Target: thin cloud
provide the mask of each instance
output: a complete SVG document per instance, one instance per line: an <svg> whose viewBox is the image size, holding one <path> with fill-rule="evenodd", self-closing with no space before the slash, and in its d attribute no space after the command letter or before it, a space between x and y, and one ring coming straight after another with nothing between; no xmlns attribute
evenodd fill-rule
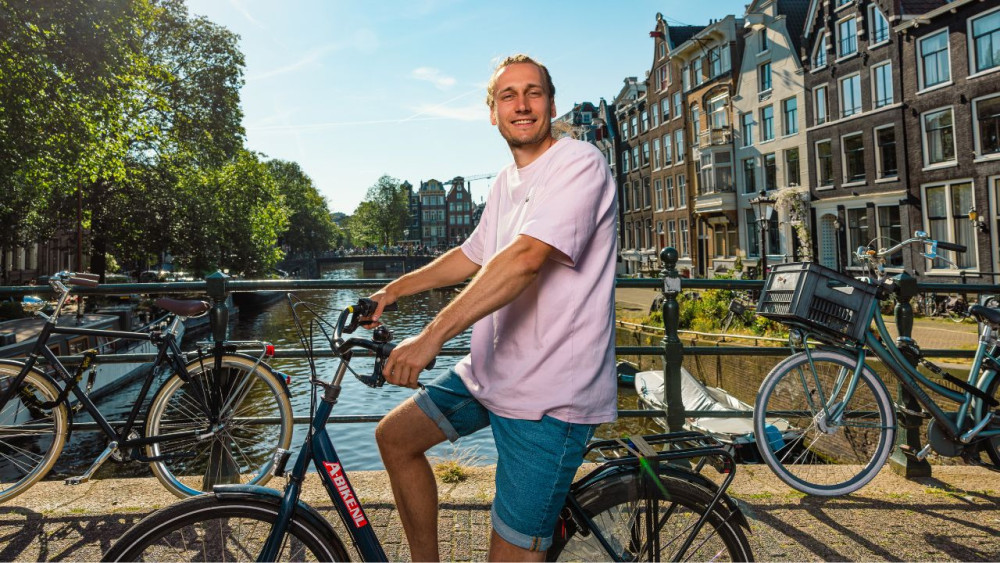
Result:
<svg viewBox="0 0 1000 563"><path fill-rule="evenodd" d="M253 17L242 0L230 0L229 3L235 9L246 19L251 23L262 29L268 29L265 25Z"/></svg>
<svg viewBox="0 0 1000 563"><path fill-rule="evenodd" d="M260 80L294 72L311 66L319 61L329 53L339 49L338 45L328 44L311 50L298 60L284 66L248 76L247 81L251 81Z"/></svg>
<svg viewBox="0 0 1000 563"><path fill-rule="evenodd" d="M436 105L425 105L417 107L417 115L424 116L432 116L451 120L466 121L486 121L489 116L487 109L483 104L476 103L460 107L455 107Z"/></svg>
<svg viewBox="0 0 1000 563"><path fill-rule="evenodd" d="M448 90L456 84L456 78L442 74L439 69L428 67L420 67L415 69L411 73L411 77L418 80L430 82L437 88L441 90Z"/></svg>

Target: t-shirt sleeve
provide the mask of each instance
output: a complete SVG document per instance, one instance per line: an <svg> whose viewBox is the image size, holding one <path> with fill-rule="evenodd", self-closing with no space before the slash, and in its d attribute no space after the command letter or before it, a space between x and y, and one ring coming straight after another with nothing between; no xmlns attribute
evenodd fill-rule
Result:
<svg viewBox="0 0 1000 563"><path fill-rule="evenodd" d="M558 256L557 260L569 266L574 266L596 230L599 221L607 212L613 212L615 197L614 186L607 163L598 151L582 150L560 155L560 159L546 176L544 185L536 188L534 202L530 205L520 233L540 240L559 250L569 262Z"/></svg>

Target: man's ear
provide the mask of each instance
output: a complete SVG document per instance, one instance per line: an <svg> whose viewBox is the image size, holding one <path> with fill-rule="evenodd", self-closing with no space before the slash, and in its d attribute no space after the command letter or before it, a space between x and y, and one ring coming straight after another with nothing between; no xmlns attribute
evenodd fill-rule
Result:
<svg viewBox="0 0 1000 563"><path fill-rule="evenodd" d="M490 120L491 124L495 127L498 123L498 122L496 114L495 106L491 108L489 108Z"/></svg>
<svg viewBox="0 0 1000 563"><path fill-rule="evenodd" d="M554 100L551 103L551 117L554 118L557 116L556 111L556 106Z"/></svg>

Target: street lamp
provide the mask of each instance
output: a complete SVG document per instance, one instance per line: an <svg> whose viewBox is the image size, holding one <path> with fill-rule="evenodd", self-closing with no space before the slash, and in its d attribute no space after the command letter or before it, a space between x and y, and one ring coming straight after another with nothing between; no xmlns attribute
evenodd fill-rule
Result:
<svg viewBox="0 0 1000 563"><path fill-rule="evenodd" d="M750 200L759 226L760 240L761 270L762 279L766 279L767 273L767 226L774 212L775 199L768 196L766 190L760 190L758 197Z"/></svg>

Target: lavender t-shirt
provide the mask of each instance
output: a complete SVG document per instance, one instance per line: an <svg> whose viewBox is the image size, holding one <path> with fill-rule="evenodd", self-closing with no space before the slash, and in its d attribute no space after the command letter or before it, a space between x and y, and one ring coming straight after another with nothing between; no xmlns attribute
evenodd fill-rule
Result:
<svg viewBox="0 0 1000 563"><path fill-rule="evenodd" d="M589 143L563 138L528 166L518 169L513 163L501 171L491 189L479 225L461 248L470 259L482 266L521 234L543 241L558 250L543 266L536 280L511 303L474 324L470 352L455 368L472 394L492 412L503 417L536 420L546 415L572 423L597 423L615 420L617 413L614 362L614 285L617 205L615 183L603 155Z"/></svg>

